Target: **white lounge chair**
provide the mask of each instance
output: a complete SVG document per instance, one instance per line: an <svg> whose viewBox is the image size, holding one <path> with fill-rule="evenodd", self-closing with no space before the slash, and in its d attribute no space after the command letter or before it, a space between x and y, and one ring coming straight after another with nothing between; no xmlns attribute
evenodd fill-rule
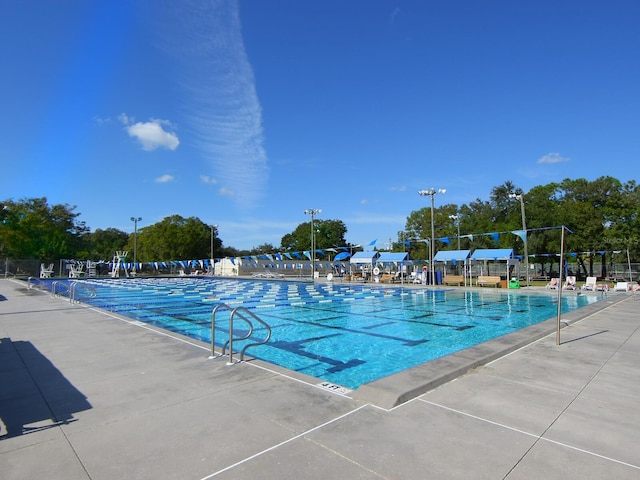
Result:
<svg viewBox="0 0 640 480"><path fill-rule="evenodd" d="M80 278L84 273L84 264L82 264L72 265L74 264L70 265L69 274L69 278Z"/></svg>
<svg viewBox="0 0 640 480"><path fill-rule="evenodd" d="M549 289L557 289L559 284L559 279L557 278L553 278L547 283L546 288Z"/></svg>
<svg viewBox="0 0 640 480"><path fill-rule="evenodd" d="M595 277L587 277L585 283L582 287L582 290L587 290L594 291L596 290L597 278Z"/></svg>
<svg viewBox="0 0 640 480"><path fill-rule="evenodd" d="M53 273L53 263L52 263L47 267L45 267L45 264L41 264L40 274L40 278L50 278Z"/></svg>
<svg viewBox="0 0 640 480"><path fill-rule="evenodd" d="M629 282L617 282L614 288L614 291L625 291L623 292L629 291L631 290Z"/></svg>
<svg viewBox="0 0 640 480"><path fill-rule="evenodd" d="M566 280L564 284L563 288L567 290L575 290L576 288L576 277L574 276L567 276Z"/></svg>

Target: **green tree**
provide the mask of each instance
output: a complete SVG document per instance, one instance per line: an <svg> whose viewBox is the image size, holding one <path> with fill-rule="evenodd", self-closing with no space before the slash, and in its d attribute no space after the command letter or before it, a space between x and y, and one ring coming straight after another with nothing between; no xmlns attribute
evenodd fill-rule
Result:
<svg viewBox="0 0 640 480"><path fill-rule="evenodd" d="M315 243L316 249L324 249L338 246L342 246L346 245L345 236L347 229L344 223L339 220L314 220L315 236ZM300 223L293 232L286 234L282 237L280 248L284 251L302 251L311 249L311 222Z"/></svg>
<svg viewBox="0 0 640 480"><path fill-rule="evenodd" d="M251 255L268 254L275 253L276 249L272 244L266 243L253 248L251 251Z"/></svg>
<svg viewBox="0 0 640 480"><path fill-rule="evenodd" d="M89 259L94 261L105 260L111 260L116 251L120 251L125 250L128 242L129 236L126 232L113 228L98 229L87 235L89 250Z"/></svg>
<svg viewBox="0 0 640 480"><path fill-rule="evenodd" d="M63 258L72 258L82 248L83 238L89 231L84 223L77 220L79 213L75 213L75 206L58 204L50 206L45 197L25 199L16 202L9 200L0 203L2 211L2 228L0 228L0 248L3 256L25 259L35 259L41 262L53 262Z"/></svg>
<svg viewBox="0 0 640 480"><path fill-rule="evenodd" d="M204 259L210 257L211 227L195 217L184 218L178 215L164 218L161 222L138 229L137 240L137 260L141 262L155 261ZM134 248L134 233L129 236L127 248L132 253ZM222 242L218 235L214 235L214 248L217 252Z"/></svg>

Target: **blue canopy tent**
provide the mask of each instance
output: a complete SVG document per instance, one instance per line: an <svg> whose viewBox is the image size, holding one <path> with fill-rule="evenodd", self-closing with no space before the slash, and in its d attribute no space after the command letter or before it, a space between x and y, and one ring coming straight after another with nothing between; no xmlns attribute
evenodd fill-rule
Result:
<svg viewBox="0 0 640 480"><path fill-rule="evenodd" d="M367 264L372 265L377 259L380 255L380 253L375 251L369 251L367 252L357 252L353 254L350 259L350 264Z"/></svg>
<svg viewBox="0 0 640 480"><path fill-rule="evenodd" d="M515 255L513 249L478 249L473 252L470 259L472 264L478 262L482 262L482 266L479 275L489 275L489 262L506 262L505 277L509 278L509 267L518 265L519 261Z"/></svg>
<svg viewBox="0 0 640 480"><path fill-rule="evenodd" d="M391 266L396 266L396 275L400 275L402 280L402 275L400 272L406 273L405 265L408 265L413 263L409 258L409 254L406 252L381 252L379 256L375 261L376 266L386 268L388 268L388 273L392 273Z"/></svg>
<svg viewBox="0 0 640 480"><path fill-rule="evenodd" d="M349 259L350 257L351 256L349 252L342 252L340 253L339 253L334 257L334 261L343 261Z"/></svg>
<svg viewBox="0 0 640 480"><path fill-rule="evenodd" d="M373 270L373 265L380 255L380 253L376 251L370 251L366 252L357 252L353 254L350 259L350 264L359 267L363 277L366 278Z"/></svg>
<svg viewBox="0 0 640 480"><path fill-rule="evenodd" d="M460 262L462 263L462 274L465 286L467 285L467 270L470 274L470 269L467 268L471 254L471 250L450 250L448 251L438 251L434 257L434 264L439 262L443 263L445 267L444 270L445 276L447 272L446 267L447 263L450 263L455 266ZM469 278L469 286L471 283L471 278Z"/></svg>

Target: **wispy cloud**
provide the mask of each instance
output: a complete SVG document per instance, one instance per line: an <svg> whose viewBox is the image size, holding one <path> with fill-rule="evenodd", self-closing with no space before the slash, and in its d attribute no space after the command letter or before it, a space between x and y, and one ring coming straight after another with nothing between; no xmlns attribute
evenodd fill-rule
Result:
<svg viewBox="0 0 640 480"><path fill-rule="evenodd" d="M406 186L392 186L391 188L390 186L390 191L406 192Z"/></svg>
<svg viewBox="0 0 640 480"><path fill-rule="evenodd" d="M206 175L200 175L200 178L203 183L207 184L214 185L218 183L216 179L210 176Z"/></svg>
<svg viewBox="0 0 640 480"><path fill-rule="evenodd" d="M176 134L173 132L165 130L165 127L169 129L173 129L173 125L168 120L152 119L147 122L141 122L133 123L133 119L128 117L125 113L119 115L119 120L125 125L125 129L130 136L135 138L141 143L143 150L151 151L160 148L174 150L179 146L180 142Z"/></svg>
<svg viewBox="0 0 640 480"><path fill-rule="evenodd" d="M256 89L254 74L246 53L241 33L238 4L236 0L165 2L161 22L157 27L161 47L173 57L179 65L174 69L186 95L185 110L187 123L193 136L194 145L213 166L218 183L225 186L218 193L225 195L235 192L235 199L241 206L250 207L258 205L268 178L267 156L264 147L264 136L262 124L262 112Z"/></svg>
<svg viewBox="0 0 640 480"><path fill-rule="evenodd" d="M175 180L175 177L169 174L164 174L154 180L157 183L167 183L171 182Z"/></svg>
<svg viewBox="0 0 640 480"><path fill-rule="evenodd" d="M400 8L397 7L393 9L390 16L390 20L392 24L394 23L396 18L400 13L401 12Z"/></svg>
<svg viewBox="0 0 640 480"><path fill-rule="evenodd" d="M569 157L565 157L557 153L548 153L537 160L537 164L552 164L571 161Z"/></svg>

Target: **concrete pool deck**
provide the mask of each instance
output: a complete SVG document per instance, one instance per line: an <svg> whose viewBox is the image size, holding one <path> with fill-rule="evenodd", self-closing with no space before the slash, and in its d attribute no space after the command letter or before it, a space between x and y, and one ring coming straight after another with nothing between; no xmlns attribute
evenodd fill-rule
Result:
<svg viewBox="0 0 640 480"><path fill-rule="evenodd" d="M504 356L484 351L497 359L483 366L475 365L474 352L466 352L469 372L426 392L413 391L414 399L390 409L413 381L422 386L425 378L411 379L417 375L443 376L461 366L451 359L430 374L412 372L391 378L397 385L343 396L252 362L226 366L226 358L209 359L206 347L129 321L28 288L21 282L0 279L0 474L4 480L31 478L66 479L191 479L356 478L389 479L426 478L588 479L640 477L640 295L610 293L605 307L562 329L560 346L556 345L555 333L539 332L540 339Z"/></svg>

